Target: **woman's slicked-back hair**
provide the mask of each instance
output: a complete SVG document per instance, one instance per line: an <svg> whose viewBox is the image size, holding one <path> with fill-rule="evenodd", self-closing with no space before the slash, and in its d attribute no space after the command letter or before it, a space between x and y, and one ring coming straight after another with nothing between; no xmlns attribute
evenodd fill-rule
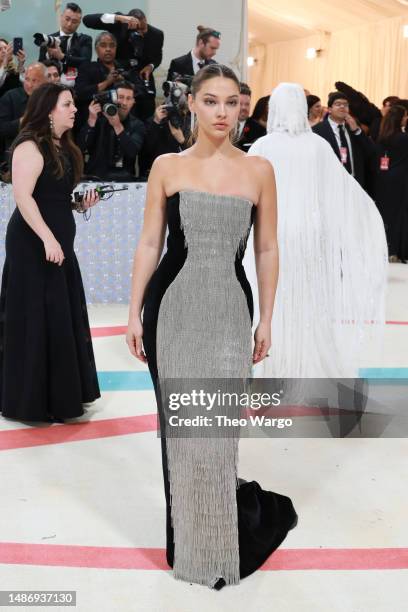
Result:
<svg viewBox="0 0 408 612"><path fill-rule="evenodd" d="M55 175L60 179L64 174L64 169L56 147L53 140L50 125L50 120L49 116L56 106L61 93L67 91L72 94L71 88L59 83L48 82L43 84L33 91L29 98L26 110L21 121L19 133L12 145L11 150L11 155L16 147L22 142L26 140L33 140L41 150L43 144L47 144L55 167ZM83 159L81 151L75 144L70 130L66 130L61 138L61 144L64 149L69 152L72 157L75 183L79 182L83 172Z"/></svg>
<svg viewBox="0 0 408 612"><path fill-rule="evenodd" d="M194 98L201 88L204 83L216 77L221 77L230 79L237 85L237 94L240 94L240 82L234 71L230 68L222 64L213 63L215 64L209 64L205 66L196 73L192 80L190 89L192 97ZM198 134L198 125L196 124L188 140L188 145L191 146L196 141ZM232 136L231 139L233 143L236 136Z"/></svg>
<svg viewBox="0 0 408 612"><path fill-rule="evenodd" d="M191 82L191 93L194 98L202 86L204 82L208 81L213 78L220 77L231 79L236 85L239 93L240 87L240 82L234 71L230 68L222 64L213 63L215 64L208 64L196 73Z"/></svg>

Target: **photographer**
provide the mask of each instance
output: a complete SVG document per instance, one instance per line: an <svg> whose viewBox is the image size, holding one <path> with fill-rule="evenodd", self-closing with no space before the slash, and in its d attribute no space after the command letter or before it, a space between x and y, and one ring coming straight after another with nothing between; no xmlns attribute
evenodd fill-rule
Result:
<svg viewBox="0 0 408 612"><path fill-rule="evenodd" d="M88 107L94 95L108 90L123 81L124 77L118 72L116 59L117 43L115 36L109 32L102 32L96 37L95 44L95 48L97 56L97 61L83 63L79 70L78 76L76 80L75 88L78 110L76 124L76 129L80 129L87 119L88 113Z"/></svg>
<svg viewBox="0 0 408 612"><path fill-rule="evenodd" d="M195 75L203 66L213 63L218 63L213 59L220 46L221 33L211 28L206 28L203 26L197 26L198 34L196 38L196 46L187 54L171 60L170 66L168 71L167 80L169 81L174 80L175 75Z"/></svg>
<svg viewBox="0 0 408 612"><path fill-rule="evenodd" d="M143 178L147 178L154 161L158 156L167 153L177 153L188 147L188 138L190 131L190 115L185 107L179 110L179 121L174 121L176 127L169 118L169 111L166 104L162 104L156 108L154 116L147 123L146 137L140 157L140 173Z"/></svg>
<svg viewBox="0 0 408 612"><path fill-rule="evenodd" d="M9 90L18 87L22 85L23 75L25 70L24 65L26 57L26 52L22 49L20 49L17 54L17 65L13 58L13 42L7 42L5 38L0 38L0 97Z"/></svg>
<svg viewBox="0 0 408 612"><path fill-rule="evenodd" d="M153 71L161 64L164 35L162 31L147 23L145 14L139 9L133 9L126 15L119 13L92 14L84 16L83 22L88 28L106 30L114 34L117 40L117 59L125 70L132 69L132 77L126 77L134 83L137 102L137 114L141 119L146 119L154 114L156 89L153 75Z"/></svg>
<svg viewBox="0 0 408 612"><path fill-rule="evenodd" d="M73 86L78 73L78 69L84 61L90 61L92 56L92 39L89 35L77 33L77 30L81 23L82 15L82 9L75 3L68 3L61 15L60 22L60 31L52 34L50 42L46 40L39 34L34 34L35 44L40 44L39 62L49 58L61 62L63 75L61 80L65 85Z"/></svg>
<svg viewBox="0 0 408 612"><path fill-rule="evenodd" d="M117 85L113 91L117 96L117 102L112 102L113 94L111 90L96 95L89 106L89 114L87 123L82 127L78 139L78 144L84 154L86 151L89 155L89 159L85 167L86 174L96 176L102 180L121 181L135 181L135 164L137 156L142 147L145 135L145 127L142 121L132 116L130 112L135 102L133 84L126 82Z"/></svg>
<svg viewBox="0 0 408 612"><path fill-rule="evenodd" d="M47 68L41 63L36 62L28 66L25 72L25 78L23 83L23 87L17 87L6 92L0 99L0 138L2 142L0 149L0 161L6 160L5 153L11 145L19 131L21 121L27 106L28 100L34 90L47 81Z"/></svg>
<svg viewBox="0 0 408 612"><path fill-rule="evenodd" d="M44 67L45 65L47 69L47 77L49 82L60 83L61 79L62 71L60 64L54 60L43 60Z"/></svg>

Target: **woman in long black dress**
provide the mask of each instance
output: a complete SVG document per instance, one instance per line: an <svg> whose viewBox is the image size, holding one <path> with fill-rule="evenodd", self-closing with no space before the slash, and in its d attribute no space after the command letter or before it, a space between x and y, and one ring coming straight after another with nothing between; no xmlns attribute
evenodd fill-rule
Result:
<svg viewBox="0 0 408 612"><path fill-rule="evenodd" d="M73 142L70 132L73 125L76 110L70 89L59 84L47 83L33 92L21 124L21 130L12 148L12 180L14 197L17 205L9 221L6 237L6 258L4 266L0 302L0 409L4 417L30 421L61 420L80 416L84 413L83 404L100 397L83 286L77 260L73 248L76 228L71 203L71 194L82 173L82 154ZM94 205L99 199L93 190L85 194L84 208Z"/></svg>
<svg viewBox="0 0 408 612"><path fill-rule="evenodd" d="M276 232L276 191L272 166L259 157L248 157L231 143L230 135L238 121L240 84L233 70L214 63L203 68L193 79L189 107L198 120L198 136L195 144L184 152L164 155L155 160L149 178L143 230L135 257L132 295L127 340L131 353L143 362L147 361L155 387L162 435L162 457L167 510L167 560L176 578L205 585L218 590L226 584L235 584L256 570L281 543L297 519L291 500L286 496L263 490L256 481L246 482L237 478L238 439L221 436L182 438L172 436L165 418L160 390L171 380L181 380L211 379L241 380L251 375L251 365L264 359L271 344L270 326L278 273L278 258ZM252 294L241 263L253 218L255 222L255 246L260 294L260 322L256 330L252 350ZM156 269L162 250L166 224L169 230L167 252Z"/></svg>
<svg viewBox="0 0 408 612"><path fill-rule="evenodd" d="M407 110L402 106L394 104L382 120L377 144L378 148L375 181L375 200L384 222L388 244L390 263L408 261L408 134L403 131L407 123L408 115Z"/></svg>

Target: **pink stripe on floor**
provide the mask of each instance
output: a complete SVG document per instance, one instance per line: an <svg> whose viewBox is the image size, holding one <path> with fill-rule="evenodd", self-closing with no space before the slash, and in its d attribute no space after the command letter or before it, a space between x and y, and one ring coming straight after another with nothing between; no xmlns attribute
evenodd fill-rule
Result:
<svg viewBox="0 0 408 612"><path fill-rule="evenodd" d="M108 327L95 327L91 328L91 335L93 338L102 337L121 335L126 334L127 326L110 326Z"/></svg>
<svg viewBox="0 0 408 612"><path fill-rule="evenodd" d="M63 424L56 424L40 427L27 427L20 429L11 429L0 431L0 451L46 445L73 442L148 432L157 431L158 425L157 413L152 413L139 416L104 419ZM247 415L264 415L269 418L280 417L297 417L335 415L341 413L339 409L328 409L299 406L282 406L269 409L248 411Z"/></svg>
<svg viewBox="0 0 408 612"><path fill-rule="evenodd" d="M153 431L157 431L158 424L157 413L138 416L117 418L48 426L0 431L0 450L7 450L19 448L25 448L44 445L81 441Z"/></svg>
<svg viewBox="0 0 408 612"><path fill-rule="evenodd" d="M159 570L169 570L165 557L165 549L153 548L103 547L68 545L10 543L0 543L0 564L36 565L116 569ZM278 549L264 564L260 570L266 571L317 570L389 570L408 569L408 548L312 548L310 549Z"/></svg>
<svg viewBox="0 0 408 612"><path fill-rule="evenodd" d="M389 325L408 325L408 321L386 321L386 324Z"/></svg>

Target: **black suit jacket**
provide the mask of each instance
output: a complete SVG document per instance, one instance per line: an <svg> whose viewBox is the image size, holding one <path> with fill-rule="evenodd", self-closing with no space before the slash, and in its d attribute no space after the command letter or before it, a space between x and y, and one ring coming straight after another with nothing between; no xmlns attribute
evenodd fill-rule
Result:
<svg viewBox="0 0 408 612"><path fill-rule="evenodd" d="M84 62L79 69L75 84L75 92L78 101L90 103L94 94L98 93L98 84L105 80L109 74L109 70L100 60L90 62Z"/></svg>
<svg viewBox="0 0 408 612"><path fill-rule="evenodd" d="M129 31L127 25L122 23L106 24L101 21L102 13L86 15L83 18L83 22L86 27L93 29L108 31L114 34L117 40L118 44L116 56L118 60L125 69L130 67L129 61L134 57L133 48L129 40ZM143 52L138 64L140 70L150 63L156 68L162 63L162 50L164 39L164 33L159 29L149 24L147 31L144 35L144 41ZM154 78L151 74L151 84L154 88Z"/></svg>
<svg viewBox="0 0 408 612"><path fill-rule="evenodd" d="M143 122L129 114L127 118L123 121L124 131L118 136L116 136L112 127L104 116L99 117L94 128L92 128L86 123L82 128L77 139L77 143L83 153L89 152L89 159L85 167L85 172L99 177L103 180L113 179L113 174L117 175L117 180L119 180L121 170L114 169L114 157L115 141L118 140L121 151L123 155L123 171L135 177L135 166L136 158L142 147L144 141L146 129Z"/></svg>
<svg viewBox="0 0 408 612"><path fill-rule="evenodd" d="M368 139L362 131L359 135L354 134L346 125L347 131L349 135L351 143L354 168L354 177L364 189L371 193L372 189L371 173L373 161L376 152L374 144ZM337 141L336 137L329 122L327 116L325 120L312 127L313 132L317 134L329 142L339 160L341 160L340 150Z"/></svg>
<svg viewBox="0 0 408 612"><path fill-rule="evenodd" d="M180 75L194 75L193 63L191 51L190 52L182 56L172 59L168 71L167 80L173 80L173 73L176 73ZM214 60L210 59L205 62L205 64L213 64L218 63Z"/></svg>
<svg viewBox="0 0 408 612"><path fill-rule="evenodd" d="M69 67L79 68L83 62L91 60L92 54L92 38L88 35L75 32L72 36L71 44L68 53L66 54L62 63L64 74ZM44 47L40 47L39 58L40 63L47 58L47 49ZM64 40L61 44L61 49L65 54L66 48L66 43ZM58 32L52 34L52 36L59 37L60 33Z"/></svg>
<svg viewBox="0 0 408 612"><path fill-rule="evenodd" d="M266 135L266 129L251 117L246 120L241 136L236 144L237 147L246 152L248 151L250 147L257 139Z"/></svg>
<svg viewBox="0 0 408 612"><path fill-rule="evenodd" d="M20 123L20 119L23 115L27 105L28 97L23 87L17 87L6 92L0 99L0 138L2 141L0 156L3 161L6 152L19 132Z"/></svg>

